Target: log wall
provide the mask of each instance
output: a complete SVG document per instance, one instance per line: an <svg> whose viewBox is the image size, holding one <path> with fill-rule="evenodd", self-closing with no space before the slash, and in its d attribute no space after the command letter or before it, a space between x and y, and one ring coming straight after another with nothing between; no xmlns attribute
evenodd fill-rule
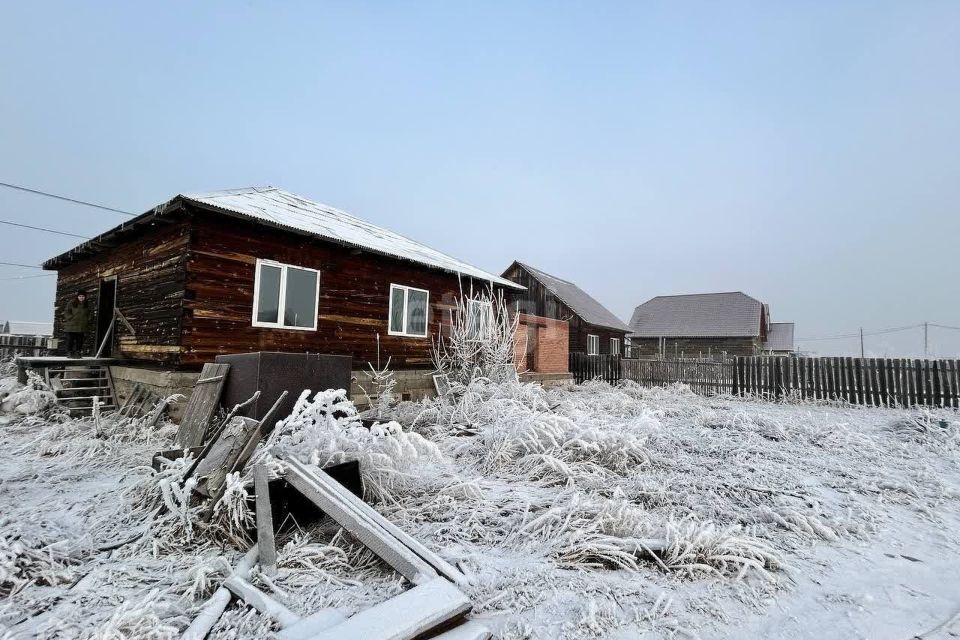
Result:
<svg viewBox="0 0 960 640"><path fill-rule="evenodd" d="M314 352L353 355L355 371L366 367L367 362L376 363L378 333L382 361L391 356L392 369L431 369L431 337L448 331L449 313L460 290L459 277L453 274L279 230L273 230L236 220L227 221L198 216L193 223L193 243L187 273L181 364L195 368L221 354L260 351ZM317 331L253 327L252 322L256 262L258 258L320 270L319 316ZM388 335L389 288L391 283L429 290L428 338L413 338ZM463 280L464 289L470 286L469 279Z"/></svg>
<svg viewBox="0 0 960 640"><path fill-rule="evenodd" d="M97 311L100 280L117 276L117 307L133 327L135 336L118 327L117 348L110 355L139 360L176 364L178 360L183 295L191 228L184 220L148 226L117 247L105 249L98 254L63 267L58 272L55 306L54 334L64 346L65 336L62 329L64 309L80 289L86 290L92 310ZM94 317L85 339L85 351L92 355L99 346L94 344L97 324Z"/></svg>

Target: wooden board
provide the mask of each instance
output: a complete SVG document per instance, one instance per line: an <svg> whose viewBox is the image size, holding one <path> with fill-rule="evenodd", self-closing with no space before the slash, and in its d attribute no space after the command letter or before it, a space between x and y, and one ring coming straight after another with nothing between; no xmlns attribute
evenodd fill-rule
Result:
<svg viewBox="0 0 960 640"><path fill-rule="evenodd" d="M222 431L220 435L209 451L197 464L194 473L199 479L206 478L197 485L196 490L208 496L216 496L224 486L226 475L232 471L235 464L257 430L259 423L249 418L236 417Z"/></svg>
<svg viewBox="0 0 960 640"><path fill-rule="evenodd" d="M411 640L469 612L471 608L470 602L458 588L443 578L438 577L384 602L360 612L340 624L314 636L314 640Z"/></svg>
<svg viewBox="0 0 960 640"><path fill-rule="evenodd" d="M349 531L357 539L411 582L415 584L423 584L437 577L436 571L425 561L404 545L388 534L380 527L371 524L362 516L357 513L338 496L330 492L315 481L315 475L300 468L289 460L285 460L288 468L285 478L289 484L319 507L324 512Z"/></svg>
<svg viewBox="0 0 960 640"><path fill-rule="evenodd" d="M388 534L415 553L434 568L439 573L455 583L461 584L465 579L462 573L425 546L385 518L378 512L331 477L322 470L317 470L314 474L317 482L330 492L336 495L371 524L380 527ZM296 461L285 460L289 464L298 465L302 471L310 470L304 465Z"/></svg>
<svg viewBox="0 0 960 640"><path fill-rule="evenodd" d="M230 365L226 364L208 363L203 366L201 374L185 409L176 438L177 446L189 447L202 446L210 421L216 411ZM213 382L206 383L206 379Z"/></svg>
<svg viewBox="0 0 960 640"><path fill-rule="evenodd" d="M267 467L258 464L253 468L254 485L256 497L256 519L260 562L263 573L268 576L276 575L276 562L277 558L274 535L274 529L269 491Z"/></svg>

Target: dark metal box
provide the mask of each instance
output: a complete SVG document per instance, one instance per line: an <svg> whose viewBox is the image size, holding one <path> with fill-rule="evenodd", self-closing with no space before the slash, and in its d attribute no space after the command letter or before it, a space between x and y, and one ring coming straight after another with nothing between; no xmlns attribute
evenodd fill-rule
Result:
<svg viewBox="0 0 960 640"><path fill-rule="evenodd" d="M339 355L272 352L255 352L216 356L216 363L227 363L231 365L220 402L228 409L248 399L259 389L261 394L257 401L240 414L257 420L261 419L284 390L290 392L276 414L275 419L285 418L291 413L295 403L303 390L309 389L313 392L329 389L345 389L349 398L351 383L352 357Z"/></svg>

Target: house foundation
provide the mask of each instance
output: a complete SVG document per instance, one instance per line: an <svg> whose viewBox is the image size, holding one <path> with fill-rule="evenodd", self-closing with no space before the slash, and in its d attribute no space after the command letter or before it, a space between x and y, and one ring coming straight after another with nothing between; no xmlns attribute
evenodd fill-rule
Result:
<svg viewBox="0 0 960 640"><path fill-rule="evenodd" d="M199 378L200 372L173 371L156 368L126 366L110 366L119 407L128 398L137 384L143 385L162 398L174 394L180 394L185 397L170 407L169 414L175 422L179 420ZM396 398L401 400L416 401L436 396L432 369L394 371L394 378L397 382L393 392ZM369 403L364 388L373 396L374 390L366 370L353 370L350 397L360 410L368 409ZM537 382L547 389L561 387L574 382L570 372L554 373L526 372L519 375L521 382Z"/></svg>

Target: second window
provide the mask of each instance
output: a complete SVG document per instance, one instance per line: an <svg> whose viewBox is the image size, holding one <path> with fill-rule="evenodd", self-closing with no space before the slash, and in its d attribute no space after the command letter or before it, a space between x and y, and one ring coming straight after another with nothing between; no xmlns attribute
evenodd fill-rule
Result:
<svg viewBox="0 0 960 640"><path fill-rule="evenodd" d="M389 321L388 334L416 337L426 337L428 328L429 300L429 291L406 286L391 284L390 289L389 314Z"/></svg>

